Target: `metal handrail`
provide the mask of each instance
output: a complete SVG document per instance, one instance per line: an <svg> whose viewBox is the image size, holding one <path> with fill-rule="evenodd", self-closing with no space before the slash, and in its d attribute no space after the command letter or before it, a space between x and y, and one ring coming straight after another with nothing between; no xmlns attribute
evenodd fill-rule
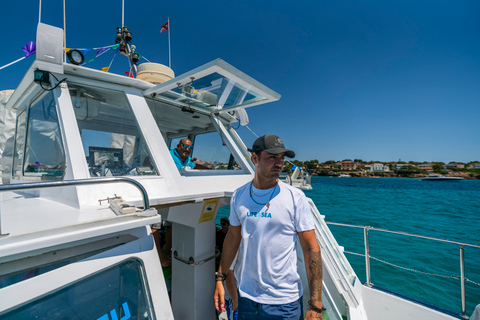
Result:
<svg viewBox="0 0 480 320"><path fill-rule="evenodd" d="M137 181L133 179L125 177L111 177L107 178L82 179L74 180L52 181L46 182L24 183L20 184L0 185L0 192L5 191L13 191L30 189L34 189L56 187L70 186L77 185L102 184L105 183L119 183L124 182L132 184L137 187L141 193L143 198L144 208L146 210L150 209L149 201L147 192L145 188Z"/></svg>
<svg viewBox="0 0 480 320"><path fill-rule="evenodd" d="M220 251L217 249L215 249L215 254L207 258L200 261L195 262L194 258L190 256L188 260L184 258L180 257L177 251L174 251L173 255L174 259L178 260L179 261L188 265L193 265L195 266L203 264L206 262L218 257L220 255Z"/></svg>
<svg viewBox="0 0 480 320"><path fill-rule="evenodd" d="M461 316L465 318L469 318L466 315L466 306L465 283L465 274L464 269L465 265L464 254L464 246L468 246L473 247L480 248L480 244L476 244L440 238L426 236L404 232L394 231L386 229L355 225L342 223L330 222L325 221L326 224L336 225L349 227L360 228L364 229L364 243L365 249L366 271L366 278L367 280L366 285L372 287L371 278L369 246L369 242L368 231L371 230L408 236L426 239L443 242L455 244L459 245L460 253L461 292L462 305L461 308Z"/></svg>

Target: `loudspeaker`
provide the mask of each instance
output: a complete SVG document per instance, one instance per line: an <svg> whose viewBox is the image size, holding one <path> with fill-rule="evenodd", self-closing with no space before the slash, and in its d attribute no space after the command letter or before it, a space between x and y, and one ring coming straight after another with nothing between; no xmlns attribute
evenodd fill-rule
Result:
<svg viewBox="0 0 480 320"><path fill-rule="evenodd" d="M63 29L55 27L42 23L38 23L37 32L36 55L36 59L37 65L40 70L48 71L63 74L63 54L64 50L63 45Z"/></svg>

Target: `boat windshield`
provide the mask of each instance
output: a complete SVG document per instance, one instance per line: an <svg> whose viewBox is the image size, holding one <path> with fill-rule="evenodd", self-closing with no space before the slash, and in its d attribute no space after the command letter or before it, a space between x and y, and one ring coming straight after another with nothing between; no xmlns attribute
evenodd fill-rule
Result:
<svg viewBox="0 0 480 320"><path fill-rule="evenodd" d="M267 99L260 94L248 89L231 79L225 77L218 73L214 73L199 79L194 79L183 85L179 85L171 90L160 93L159 95L169 99L188 104L188 105L198 107L219 109L244 105Z"/></svg>
<svg viewBox="0 0 480 320"><path fill-rule="evenodd" d="M56 101L53 92L49 92L40 99L32 101L31 105L22 109L19 113L17 120L16 137L12 177L15 179L20 179L32 181L62 180L65 173L65 155L56 108Z"/></svg>
<svg viewBox="0 0 480 320"><path fill-rule="evenodd" d="M69 90L87 161L91 177L137 175L158 175L158 171L152 162L150 154L130 106L123 92L94 87L89 87L68 83Z"/></svg>
<svg viewBox="0 0 480 320"><path fill-rule="evenodd" d="M231 109L245 108L277 100L280 98L280 95L242 72L221 59L217 59L171 80L144 91L144 97L154 97L159 100L166 101L174 105L225 113L233 110Z"/></svg>

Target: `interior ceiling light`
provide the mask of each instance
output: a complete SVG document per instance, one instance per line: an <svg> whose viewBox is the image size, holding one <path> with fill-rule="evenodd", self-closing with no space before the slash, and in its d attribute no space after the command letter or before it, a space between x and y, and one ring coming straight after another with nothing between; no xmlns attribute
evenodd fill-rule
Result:
<svg viewBox="0 0 480 320"><path fill-rule="evenodd" d="M71 64L79 65L83 63L84 61L84 56L82 52L76 49L72 49L74 50L69 50L66 54Z"/></svg>

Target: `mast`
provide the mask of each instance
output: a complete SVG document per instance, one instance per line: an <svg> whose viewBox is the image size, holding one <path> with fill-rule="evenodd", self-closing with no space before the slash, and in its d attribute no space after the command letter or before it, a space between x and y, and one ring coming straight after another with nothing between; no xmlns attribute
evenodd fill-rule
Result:
<svg viewBox="0 0 480 320"><path fill-rule="evenodd" d="M64 33L63 31L64 37L64 62L67 62L66 49L67 48L66 43L66 11L65 0L63 0L63 13L64 29Z"/></svg>
<svg viewBox="0 0 480 320"><path fill-rule="evenodd" d="M170 32L171 26L170 28L169 16L167 20L168 32L168 39L169 55L169 68L171 68L171 54L170 37Z"/></svg>

